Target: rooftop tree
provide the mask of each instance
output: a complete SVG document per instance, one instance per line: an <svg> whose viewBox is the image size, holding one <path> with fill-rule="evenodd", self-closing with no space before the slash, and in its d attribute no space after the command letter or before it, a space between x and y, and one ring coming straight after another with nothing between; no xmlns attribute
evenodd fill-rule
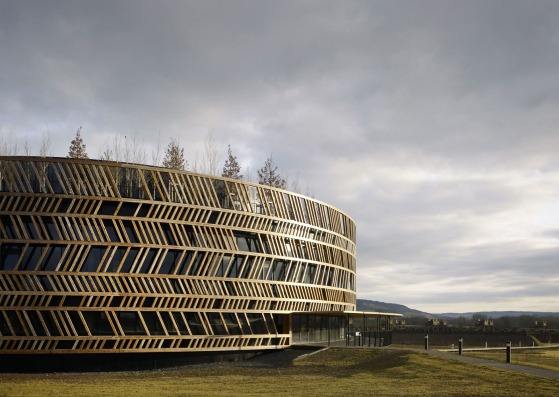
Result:
<svg viewBox="0 0 559 397"><path fill-rule="evenodd" d="M277 167L274 162L272 154L266 161L264 166L260 169L257 172L259 179L259 183L265 185L278 188L285 189L287 184L286 180L283 178L281 176L277 170Z"/></svg>
<svg viewBox="0 0 559 397"><path fill-rule="evenodd" d="M88 156L86 150L86 146L83 141L81 137L81 131L82 127L80 126L77 131L74 140L71 141L71 143L68 154L68 158L88 159Z"/></svg>
<svg viewBox="0 0 559 397"><path fill-rule="evenodd" d="M243 179L243 175L240 172L241 168L237 160L237 157L233 155L230 145L228 145L228 156L223 167L222 176L225 177L235 179Z"/></svg>
<svg viewBox="0 0 559 397"><path fill-rule="evenodd" d="M165 152L165 156L162 163L163 167L175 169L180 170L184 170L188 167L188 163L184 158L184 149L179 146L178 140L171 138L171 140L167 147Z"/></svg>

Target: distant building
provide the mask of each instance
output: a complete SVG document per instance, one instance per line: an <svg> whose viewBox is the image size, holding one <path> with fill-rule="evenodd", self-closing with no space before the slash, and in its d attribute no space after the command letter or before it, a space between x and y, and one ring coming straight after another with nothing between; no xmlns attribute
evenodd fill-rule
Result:
<svg viewBox="0 0 559 397"><path fill-rule="evenodd" d="M99 366L124 358L135 362L146 356L152 361L215 357L227 354L244 354L289 347L292 343L343 340L350 334L350 317L365 318L365 314L355 312L356 292L356 230L354 221L343 212L325 203L287 191L247 182L157 167L82 159L26 157L0 157L0 357L4 366L30 365L43 362L52 369L57 362L99 362ZM389 321L362 322L365 330L390 331ZM373 313L367 318L388 319L389 314Z"/></svg>
<svg viewBox="0 0 559 397"><path fill-rule="evenodd" d="M484 327L482 328L493 327L494 325L494 321L489 319L476 319L475 323L476 327Z"/></svg>
<svg viewBox="0 0 559 397"><path fill-rule="evenodd" d="M425 322L427 326L447 326L448 324L447 320L443 320L431 318L432 319L426 319L426 321Z"/></svg>

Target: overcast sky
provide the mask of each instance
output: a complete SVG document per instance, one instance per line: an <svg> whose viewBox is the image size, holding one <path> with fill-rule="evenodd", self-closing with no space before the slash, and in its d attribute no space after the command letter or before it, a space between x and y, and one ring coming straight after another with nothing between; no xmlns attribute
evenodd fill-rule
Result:
<svg viewBox="0 0 559 397"><path fill-rule="evenodd" d="M191 166L203 152L203 140L212 133L223 163L228 143L252 178L270 154L291 182L298 178L301 191L344 210L358 225L358 297L396 303L431 312L499 310L559 311L559 1L345 1L52 1L0 0L0 139L16 141L21 155L26 141L33 155L37 153L43 136L50 136L52 156L67 156L69 144L80 125L90 158L97 158L106 144L123 135L144 145L149 162L158 138L165 146L172 137L180 140Z"/></svg>

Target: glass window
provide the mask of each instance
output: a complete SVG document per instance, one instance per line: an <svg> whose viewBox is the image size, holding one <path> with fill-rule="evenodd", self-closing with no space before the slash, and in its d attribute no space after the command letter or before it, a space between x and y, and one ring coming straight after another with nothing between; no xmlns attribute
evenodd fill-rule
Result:
<svg viewBox="0 0 559 397"><path fill-rule="evenodd" d="M129 241L132 243L138 243L138 240L134 225L131 220L123 220L123 225L126 232L128 236Z"/></svg>
<svg viewBox="0 0 559 397"><path fill-rule="evenodd" d="M206 333L203 326L198 313L192 312L188 312L184 313L188 323L190 329L193 335L205 335Z"/></svg>
<svg viewBox="0 0 559 397"><path fill-rule="evenodd" d="M224 313L223 316L225 322L230 335L240 335L241 333L241 329L237 320L237 317L232 313Z"/></svg>
<svg viewBox="0 0 559 397"><path fill-rule="evenodd" d="M0 270L14 270L23 249L23 245L19 244L0 244Z"/></svg>
<svg viewBox="0 0 559 397"><path fill-rule="evenodd" d="M224 277L225 273L231 259L231 255L224 255L221 260L217 267L215 277Z"/></svg>
<svg viewBox="0 0 559 397"><path fill-rule="evenodd" d="M122 266L119 273L130 273L133 264L140 250L139 248L130 248ZM107 270L109 272L115 272L122 259L122 258L126 251L126 247L118 247L117 250L110 263Z"/></svg>
<svg viewBox="0 0 559 397"><path fill-rule="evenodd" d="M39 245L29 245L25 251L24 251L21 263L18 269L25 271L33 271L38 266L39 260L42 255L45 246Z"/></svg>
<svg viewBox="0 0 559 397"><path fill-rule="evenodd" d="M273 280L278 281L285 281L286 266L285 262L281 261L274 261L273 266Z"/></svg>
<svg viewBox="0 0 559 397"><path fill-rule="evenodd" d="M82 266L81 271L84 272L94 272L98 271L98 267L105 252L105 247L100 247L92 246L90 249L88 254Z"/></svg>
<svg viewBox="0 0 559 397"><path fill-rule="evenodd" d="M271 261L270 259L266 259L264 262L261 273L259 279L262 280L266 280L271 266Z"/></svg>
<svg viewBox="0 0 559 397"><path fill-rule="evenodd" d="M40 311L41 318L42 318L45 325L50 336L60 336L60 333L56 324L52 318L53 313L49 311Z"/></svg>
<svg viewBox="0 0 559 397"><path fill-rule="evenodd" d="M69 311L68 314L70 317L73 325L79 337L80 336L88 336L86 329L83 322L81 318L76 311Z"/></svg>
<svg viewBox="0 0 559 397"><path fill-rule="evenodd" d="M101 215L114 215L118 206L118 202L112 201L102 201L98 212Z"/></svg>
<svg viewBox="0 0 559 397"><path fill-rule="evenodd" d="M171 313L177 325L178 329L182 335L187 335L189 334L188 329L184 320L180 312L173 312Z"/></svg>
<svg viewBox="0 0 559 397"><path fill-rule="evenodd" d="M148 330L151 335L164 335L165 333L160 321L156 313L154 312L142 312L141 314Z"/></svg>
<svg viewBox="0 0 559 397"><path fill-rule="evenodd" d="M250 335L251 333L251 329L250 329L246 315L242 313L239 313L237 316L238 319L241 327L242 334L245 335Z"/></svg>
<svg viewBox="0 0 559 397"><path fill-rule="evenodd" d="M179 259L181 254L181 252L176 250L169 250L166 254L160 267L158 273L161 274L172 274L175 267L175 265Z"/></svg>
<svg viewBox="0 0 559 397"><path fill-rule="evenodd" d="M247 317L250 323L250 326L254 334L267 334L268 332L266 328L265 322L262 314L258 313L247 313Z"/></svg>
<svg viewBox="0 0 559 397"><path fill-rule="evenodd" d="M115 335L106 316L104 312L94 311L83 311L82 313L89 329L92 335Z"/></svg>
<svg viewBox="0 0 559 397"><path fill-rule="evenodd" d="M252 252L256 252L258 253L262 252L258 239L257 235L234 232L234 235L238 249L241 251Z"/></svg>
<svg viewBox="0 0 559 397"><path fill-rule="evenodd" d="M126 335L145 335L146 332L141 323L137 312L120 311L122 312L115 312L120 323L122 329Z"/></svg>
<svg viewBox="0 0 559 397"><path fill-rule="evenodd" d="M109 241L114 242L119 242L119 239L117 234L112 220L108 219L103 219L103 224L108 235L109 239Z"/></svg>
<svg viewBox="0 0 559 397"><path fill-rule="evenodd" d="M227 330L224 325L220 315L219 313L207 313L208 318L212 327L212 328L214 335L227 335Z"/></svg>
<svg viewBox="0 0 559 397"><path fill-rule="evenodd" d="M159 313L162 319L168 334L173 335L177 335L178 331L175 327L171 318L171 313L163 311L159 312Z"/></svg>

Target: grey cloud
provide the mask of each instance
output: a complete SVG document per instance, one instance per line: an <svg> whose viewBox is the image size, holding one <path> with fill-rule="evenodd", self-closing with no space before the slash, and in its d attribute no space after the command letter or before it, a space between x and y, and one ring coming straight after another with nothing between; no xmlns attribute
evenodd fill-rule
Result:
<svg viewBox="0 0 559 397"><path fill-rule="evenodd" d="M5 1L0 4L0 133L28 139L36 147L44 131L50 131L54 155L64 155L75 130L81 125L91 157L118 133L144 142L148 155L160 132L163 145L171 137L179 137L192 164L206 133L211 131L224 154L228 142L252 176L272 152L278 165L292 181L298 174L303 192L309 187L316 197L346 211L358 224L359 295L403 303L411 296L414 302L458 302L470 293L457 291L432 294L429 279L448 286L467 272L483 272L501 277L509 270L509 281L527 279L526 292L502 302L512 310L536 294L538 281L529 270L535 265L550 279L557 278L552 252L541 247L552 245L559 220L559 209L552 199L558 195L559 167L555 148L559 147L559 94L559 51L558 32L559 4L543 0L527 3L523 1L348 1L294 2L258 1L163 1ZM470 308L486 301L499 302L497 297L481 290Z"/></svg>

